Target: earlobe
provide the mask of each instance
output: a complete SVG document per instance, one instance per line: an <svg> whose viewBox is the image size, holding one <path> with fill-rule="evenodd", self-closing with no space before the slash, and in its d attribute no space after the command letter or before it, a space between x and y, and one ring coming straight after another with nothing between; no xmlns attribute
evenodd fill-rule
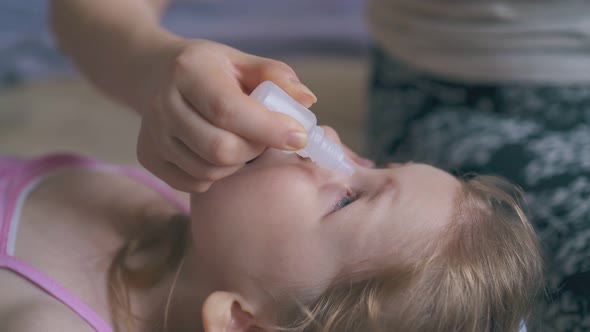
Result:
<svg viewBox="0 0 590 332"><path fill-rule="evenodd" d="M246 305L244 301L236 294L228 292L218 291L208 296L203 305L202 312L202 316L203 328L205 332L245 332L256 325L253 315L244 309Z"/></svg>

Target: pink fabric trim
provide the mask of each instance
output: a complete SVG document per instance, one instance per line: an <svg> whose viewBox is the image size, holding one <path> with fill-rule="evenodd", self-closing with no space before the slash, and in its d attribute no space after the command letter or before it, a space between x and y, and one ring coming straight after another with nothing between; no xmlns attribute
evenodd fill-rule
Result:
<svg viewBox="0 0 590 332"><path fill-rule="evenodd" d="M7 254L7 246L13 217L19 207L17 203L22 192L28 185L51 172L70 167L92 169L99 171L122 173L150 187L170 201L185 213L189 214L189 207L164 183L137 168L125 166L110 165L80 156L67 154L57 154L30 161L24 161L5 158L0 158L0 174L6 175L13 172L11 179L5 180L10 182L0 183L0 190L5 191L0 194L0 198L5 198L4 214L0 216L0 268L5 268L14 272L36 285L63 303L82 318L98 332L112 332L111 327L86 304L50 277L26 263Z"/></svg>
<svg viewBox="0 0 590 332"><path fill-rule="evenodd" d="M135 167L123 166L117 166L123 173L139 182L143 183L150 187L172 203L178 208L185 214L190 214L190 207L176 194L172 191L170 187L163 182L141 170Z"/></svg>
<svg viewBox="0 0 590 332"><path fill-rule="evenodd" d="M17 202L19 198L19 194L30 182L43 175L47 172L64 164L85 161L80 157L69 155L53 155L32 161L24 162L20 162L21 168L15 170L13 187L7 188L7 191L15 194L5 196L6 204L2 220L3 228L0 241L0 254L6 254L8 236L11 227L10 222L17 206Z"/></svg>
<svg viewBox="0 0 590 332"><path fill-rule="evenodd" d="M111 327L93 310L63 287L45 274L24 262L11 256L0 256L0 268L5 268L12 271L36 285L68 307L77 314L98 332L112 332Z"/></svg>
<svg viewBox="0 0 590 332"><path fill-rule="evenodd" d="M21 170L23 176L11 191L19 193L29 184L29 182L60 166L65 167L83 167L91 169L115 172L121 172L147 185L152 188L179 208L184 213L189 214L190 208L177 196L176 196L168 186L162 182L137 168L128 166L118 166L101 163L92 159L74 155L53 155L30 162L26 164L27 169ZM6 254L8 235L10 227L7 223L11 220L17 206L18 194L8 196L4 215L0 216L4 222L2 223L4 227L0 231L0 254Z"/></svg>

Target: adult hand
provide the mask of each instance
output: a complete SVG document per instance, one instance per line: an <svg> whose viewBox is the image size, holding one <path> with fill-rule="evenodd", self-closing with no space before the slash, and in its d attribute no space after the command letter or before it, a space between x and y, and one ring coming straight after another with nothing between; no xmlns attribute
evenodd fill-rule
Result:
<svg viewBox="0 0 590 332"><path fill-rule="evenodd" d="M292 68L282 62L251 55L221 44L203 40L185 40L174 46L175 50L153 61L154 72L160 72L154 83L150 93L151 97L141 112L143 116L137 146L138 161L148 170L176 189L187 192L202 192L207 190L213 182L236 172L246 162L256 157L267 147L289 150L296 150L305 146L307 138L304 128L296 121L283 114L269 111L261 104L249 97L250 92L260 83L267 80L273 81L301 104L309 108L317 100L311 91L300 82Z"/></svg>

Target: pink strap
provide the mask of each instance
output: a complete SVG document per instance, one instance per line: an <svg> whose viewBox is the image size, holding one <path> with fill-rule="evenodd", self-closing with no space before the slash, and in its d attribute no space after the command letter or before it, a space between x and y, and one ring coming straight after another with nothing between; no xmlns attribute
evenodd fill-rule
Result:
<svg viewBox="0 0 590 332"><path fill-rule="evenodd" d="M64 304L76 313L98 332L111 332L113 331L109 325L88 306L48 276L33 267L22 261L10 256L0 256L0 268L5 268L14 272L33 283Z"/></svg>
<svg viewBox="0 0 590 332"><path fill-rule="evenodd" d="M189 206L178 197L166 184L136 167L112 165L96 161L92 159L74 155L64 154L52 155L27 163L28 169L24 170L21 178L16 185L15 192L18 194L9 196L4 215L0 215L3 221L0 225L4 224L5 227L0 228L0 254L6 254L8 235L10 227L7 223L11 220L17 206L18 195L30 182L51 171L63 167L80 167L102 171L123 173L152 188L179 208L183 213L188 214L190 210Z"/></svg>
<svg viewBox="0 0 590 332"><path fill-rule="evenodd" d="M67 154L52 155L32 161L23 162L22 167L19 171L15 171L14 187L10 188L11 192L16 194L5 196L7 200L4 215L0 215L0 268L5 268L14 272L33 283L64 304L76 313L98 332L112 332L111 328L104 320L82 301L47 275L28 264L7 254L6 250L9 232L11 227L10 222L19 208L18 201L21 194L31 183L49 172L65 167L77 167L124 174L146 184L178 207L185 213L189 214L189 207L164 183L135 167L118 166L102 163L86 157Z"/></svg>
<svg viewBox="0 0 590 332"><path fill-rule="evenodd" d="M150 187L181 210L185 214L190 214L190 207L176 194L172 191L170 187L163 182L141 170L136 167L122 166L115 166L123 173L139 182L143 183Z"/></svg>

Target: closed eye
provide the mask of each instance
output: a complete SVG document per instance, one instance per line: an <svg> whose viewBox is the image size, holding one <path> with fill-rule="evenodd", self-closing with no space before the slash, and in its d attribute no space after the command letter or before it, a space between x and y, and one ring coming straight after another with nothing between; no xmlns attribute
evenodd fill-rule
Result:
<svg viewBox="0 0 590 332"><path fill-rule="evenodd" d="M357 200L359 195L353 193L349 190L339 201L337 201L334 207L332 212L335 212L351 204L355 201Z"/></svg>

